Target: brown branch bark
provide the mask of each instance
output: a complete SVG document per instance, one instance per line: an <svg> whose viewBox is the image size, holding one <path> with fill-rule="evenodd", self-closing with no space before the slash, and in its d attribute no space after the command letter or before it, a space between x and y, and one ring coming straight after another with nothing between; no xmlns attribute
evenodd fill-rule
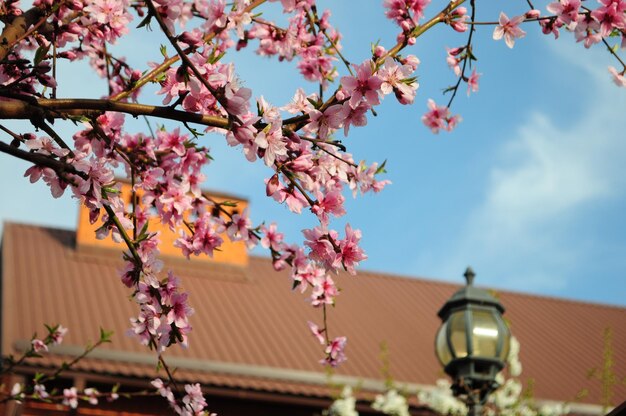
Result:
<svg viewBox="0 0 626 416"><path fill-rule="evenodd" d="M12 22L8 23L4 28L0 37L0 61L4 60L14 45L27 31L33 24L44 15L41 9L33 7L21 15L14 18Z"/></svg>
<svg viewBox="0 0 626 416"><path fill-rule="evenodd" d="M119 112L137 116L143 115L184 122L189 122L209 126L227 129L231 126L227 118L198 114L177 110L167 107L130 103L119 102L110 100L90 99L34 99L31 103L17 99L10 99L5 101L0 101L0 119L35 119L43 117L64 118L71 116L93 116L106 111Z"/></svg>
<svg viewBox="0 0 626 416"><path fill-rule="evenodd" d="M72 165L65 163L42 154L25 151L0 141L0 152L6 153L15 157L32 163L38 166L49 167L59 174L64 172L82 176L80 177L87 178L84 172L77 171Z"/></svg>

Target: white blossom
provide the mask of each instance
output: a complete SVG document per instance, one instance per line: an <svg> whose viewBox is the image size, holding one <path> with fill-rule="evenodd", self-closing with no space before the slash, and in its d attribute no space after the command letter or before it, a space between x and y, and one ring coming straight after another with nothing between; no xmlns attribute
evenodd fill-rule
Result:
<svg viewBox="0 0 626 416"><path fill-rule="evenodd" d="M395 389L389 389L384 395L380 394L376 396L375 401L372 405L372 408L381 412L387 415L398 416L409 416L408 404L406 398L398 393Z"/></svg>
<svg viewBox="0 0 626 416"><path fill-rule="evenodd" d="M418 398L421 403L429 407L442 415L463 416L467 415L467 408L465 404L453 396L451 389L451 383L445 379L439 379L436 383L436 387L429 390L420 390L418 393Z"/></svg>
<svg viewBox="0 0 626 416"><path fill-rule="evenodd" d="M332 416L358 416L358 413L355 408L356 404L356 399L352 395L352 390L350 386L345 386L341 394L340 398L336 399L332 404L329 409L329 414Z"/></svg>

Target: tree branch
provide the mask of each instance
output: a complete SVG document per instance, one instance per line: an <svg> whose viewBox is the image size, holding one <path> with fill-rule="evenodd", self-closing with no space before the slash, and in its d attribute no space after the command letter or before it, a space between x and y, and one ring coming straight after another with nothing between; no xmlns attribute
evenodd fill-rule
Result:
<svg viewBox="0 0 626 416"><path fill-rule="evenodd" d="M14 18L13 21L5 26L0 37L0 61L4 60L14 45L27 34L28 29L44 15L43 11L37 7L33 7L21 15Z"/></svg>
<svg viewBox="0 0 626 416"><path fill-rule="evenodd" d="M89 117L105 111L121 112L135 116L149 116L185 122L190 122L203 125L227 129L231 126L228 119L221 117L190 113L185 111L175 110L170 107L156 106L132 103L127 103L108 100L76 98L78 99L33 99L31 103L17 99L5 101L0 101L0 119L29 119L42 117L43 115L52 117L65 119L69 116L85 116Z"/></svg>
<svg viewBox="0 0 626 416"><path fill-rule="evenodd" d="M78 171L71 165L42 154L25 151L0 141L0 152L6 153L15 157L32 163L36 165L50 168L57 172L65 172L81 176L85 179L87 175L83 172Z"/></svg>

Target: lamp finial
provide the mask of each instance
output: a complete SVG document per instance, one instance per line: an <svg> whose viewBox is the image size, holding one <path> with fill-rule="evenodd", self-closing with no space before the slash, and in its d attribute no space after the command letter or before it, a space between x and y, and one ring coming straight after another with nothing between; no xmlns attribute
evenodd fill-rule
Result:
<svg viewBox="0 0 626 416"><path fill-rule="evenodd" d="M475 274L472 268L468 266L464 274L468 286L472 286L475 276Z"/></svg>

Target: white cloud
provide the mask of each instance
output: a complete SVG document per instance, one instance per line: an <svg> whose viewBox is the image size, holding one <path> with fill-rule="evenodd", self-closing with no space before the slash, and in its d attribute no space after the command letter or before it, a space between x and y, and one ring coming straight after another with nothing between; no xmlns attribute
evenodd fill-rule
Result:
<svg viewBox="0 0 626 416"><path fill-rule="evenodd" d="M485 285L556 294L572 285L578 268L595 256L590 250L602 253L603 241L588 241L593 237L579 234L579 225L593 217L596 209L618 198L626 197L626 180L622 170L626 163L626 138L623 133L626 125L622 114L626 105L626 90L612 86L608 72L578 61L580 50L573 54L563 53L565 58L585 73L585 89L580 91L579 99L585 100L584 111L569 117L566 122L557 122L546 114L532 113L506 138L491 169L484 199L471 213L457 245L435 260L442 263L434 266L437 275L457 278L469 261L482 276L480 282Z"/></svg>

